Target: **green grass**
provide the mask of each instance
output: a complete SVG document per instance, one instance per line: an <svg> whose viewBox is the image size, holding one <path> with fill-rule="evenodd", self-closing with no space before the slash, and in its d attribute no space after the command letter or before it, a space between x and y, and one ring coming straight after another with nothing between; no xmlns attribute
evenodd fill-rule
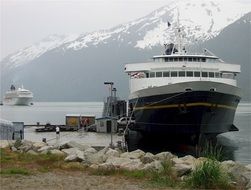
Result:
<svg viewBox="0 0 251 190"><path fill-rule="evenodd" d="M90 174L94 175L103 176L117 175L122 171L117 170L112 168L113 169L92 169L90 170Z"/></svg>
<svg viewBox="0 0 251 190"><path fill-rule="evenodd" d="M1 170L2 172L0 174L2 174L10 172L16 172L15 168L22 168L31 173L38 171L43 172L48 172L57 169L72 170L73 167L69 166L67 168L67 164L68 163L64 162L64 157L62 156L54 155L49 153L47 154L31 155L33 154L24 153L12 152L11 150L7 149L0 149L0 160ZM22 173L21 170L20 173ZM17 172L19 171L18 169Z"/></svg>
<svg viewBox="0 0 251 190"><path fill-rule="evenodd" d="M199 156L205 157L210 159L212 160L223 161L224 159L224 153L222 148L223 147L217 144L214 144L210 142L206 142L208 143L205 143L205 147L203 147L202 151L201 151Z"/></svg>
<svg viewBox="0 0 251 190"><path fill-rule="evenodd" d="M23 175L29 175L31 174L30 171L26 170L28 169L22 168L9 168L7 169L1 169L0 174L7 175L18 175L16 174Z"/></svg>
<svg viewBox="0 0 251 190"><path fill-rule="evenodd" d="M193 188L206 189L230 189L231 187L229 184L229 177L220 166L220 163L214 160L210 160L205 161L200 165L196 167L195 171L192 172L190 176L186 179L185 183L187 187Z"/></svg>
<svg viewBox="0 0 251 190"><path fill-rule="evenodd" d="M155 171L150 173L150 185L156 188L171 187L175 187L179 184L178 183L177 177L172 168L172 164L171 160L166 160L162 162L163 170L159 172Z"/></svg>
<svg viewBox="0 0 251 190"><path fill-rule="evenodd" d="M143 179L148 178L147 173L146 171L138 170L132 171L124 170L123 172L122 170L122 175L132 178L139 179Z"/></svg>

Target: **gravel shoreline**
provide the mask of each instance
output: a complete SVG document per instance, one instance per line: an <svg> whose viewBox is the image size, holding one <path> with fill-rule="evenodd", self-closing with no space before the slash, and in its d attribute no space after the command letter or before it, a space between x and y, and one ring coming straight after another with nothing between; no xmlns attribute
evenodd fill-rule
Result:
<svg viewBox="0 0 251 190"><path fill-rule="evenodd" d="M100 176L90 175L85 172L73 171L59 171L61 172L55 171L57 172L39 173L32 175L25 176L21 175L14 175L10 176L0 175L0 184L1 190L9 190L13 189L18 190L62 190L107 190L144 190L154 190L154 187L147 187L145 183L141 181L134 180L128 179L122 177L114 176ZM165 190L170 190L169 188ZM164 190L163 188L160 189Z"/></svg>

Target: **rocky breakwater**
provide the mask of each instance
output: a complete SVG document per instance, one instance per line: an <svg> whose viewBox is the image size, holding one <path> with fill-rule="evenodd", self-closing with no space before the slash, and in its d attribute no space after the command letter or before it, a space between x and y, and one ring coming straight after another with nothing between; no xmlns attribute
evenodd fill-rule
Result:
<svg viewBox="0 0 251 190"><path fill-rule="evenodd" d="M112 149L108 147L98 150L88 145L77 143L73 141L58 145L49 145L43 142L17 141L10 141L2 140L0 143L0 148L9 148L13 151L18 152L32 154L49 154L63 155L65 162L79 162L93 170L127 170L132 171L137 170L161 172L165 169L163 163L167 161L171 164L171 169L181 181L191 174L196 168L198 166L208 159L204 157L196 158L190 155L179 157L169 152L162 152L154 155L154 154L140 150L136 150L131 152L123 152L118 149ZM239 185L251 190L251 164L245 165L229 160L227 161L219 162L221 168L231 176L231 183L237 186Z"/></svg>

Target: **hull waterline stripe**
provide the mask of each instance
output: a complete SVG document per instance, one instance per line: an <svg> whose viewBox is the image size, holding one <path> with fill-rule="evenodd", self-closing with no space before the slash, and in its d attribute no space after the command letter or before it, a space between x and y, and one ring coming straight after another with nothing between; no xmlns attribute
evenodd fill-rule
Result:
<svg viewBox="0 0 251 190"><path fill-rule="evenodd" d="M193 107L200 106L216 108L222 108L235 110L236 108L236 107L225 105L209 103L202 102L198 102L196 103L179 104L164 105L154 106L148 106L136 107L135 110L150 109L158 109L169 108L186 107Z"/></svg>

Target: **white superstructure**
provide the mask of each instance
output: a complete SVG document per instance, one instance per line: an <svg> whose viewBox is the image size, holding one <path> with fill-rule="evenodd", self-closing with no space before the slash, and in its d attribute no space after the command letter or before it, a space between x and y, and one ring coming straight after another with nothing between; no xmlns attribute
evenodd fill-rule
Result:
<svg viewBox="0 0 251 190"><path fill-rule="evenodd" d="M228 85L237 86L235 77L240 71L240 65L233 64L229 64L224 62L215 56L201 55L171 54L173 55L162 55L153 57L153 62L130 64L126 64L125 70L130 76L130 93L149 88L157 87L179 83L187 82L202 81L207 81L226 84Z"/></svg>
<svg viewBox="0 0 251 190"><path fill-rule="evenodd" d="M17 89L12 85L10 90L6 92L4 97L3 104L6 105L30 105L31 102L33 98L33 94L32 92L28 90L23 88L23 85L22 87Z"/></svg>

